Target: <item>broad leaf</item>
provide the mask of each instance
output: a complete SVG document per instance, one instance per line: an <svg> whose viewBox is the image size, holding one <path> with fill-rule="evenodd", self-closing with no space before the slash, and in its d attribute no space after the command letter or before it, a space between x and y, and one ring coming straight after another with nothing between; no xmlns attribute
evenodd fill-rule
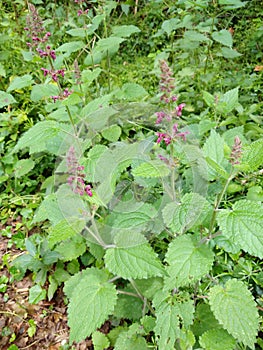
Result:
<svg viewBox="0 0 263 350"><path fill-rule="evenodd" d="M172 297L161 291L158 291L153 301L153 305L156 311L156 325L154 329L156 335L159 337L158 342L158 349L162 350L166 349L173 350L176 339L180 337L181 331L181 327L188 330L193 321L194 313L194 307L193 302L190 298L188 294L182 293L177 294Z"/></svg>
<svg viewBox="0 0 263 350"><path fill-rule="evenodd" d="M263 139L259 139L248 146L244 148L243 155L241 159L241 164L245 166L246 166L246 170L250 172L254 171L263 165Z"/></svg>
<svg viewBox="0 0 263 350"><path fill-rule="evenodd" d="M115 350L146 350L148 349L146 341L142 336L143 334L144 336L144 332L142 328L138 323L135 323L131 325L127 331L122 331L118 337L114 347Z"/></svg>
<svg viewBox="0 0 263 350"><path fill-rule="evenodd" d="M213 161L213 165L215 162L219 166L227 171L228 167L230 167L230 163L229 165L224 157L224 139L218 134L213 130L212 130L204 145L203 149L205 157L209 158ZM217 170L212 166L209 164L209 179L212 180L216 179L218 176ZM222 176L222 171L220 171L220 175Z"/></svg>
<svg viewBox="0 0 263 350"><path fill-rule="evenodd" d="M32 89L30 97L33 102L37 102L41 100L43 98L49 98L54 95L59 95L59 91L57 86L53 84L37 84L32 87Z"/></svg>
<svg viewBox="0 0 263 350"><path fill-rule="evenodd" d="M239 0L219 0L219 4L225 7L224 8L224 9L229 10L236 9L242 7L246 5L247 1L243 2Z"/></svg>
<svg viewBox="0 0 263 350"><path fill-rule="evenodd" d="M166 205L163 211L163 218L165 223L173 232L178 233L183 233L187 231L193 227L201 224L206 217L208 212L210 208L210 204L206 200L205 198L200 195L196 193L191 193L184 195L180 203L173 202Z"/></svg>
<svg viewBox="0 0 263 350"><path fill-rule="evenodd" d="M117 95L118 99L123 99L129 101L137 101L143 99L148 94L146 90L140 85L135 83L127 83L122 86L122 88L118 91Z"/></svg>
<svg viewBox="0 0 263 350"><path fill-rule="evenodd" d="M212 38L216 41L226 46L231 48L233 44L233 39L231 34L228 30L224 29L217 32L212 33Z"/></svg>
<svg viewBox="0 0 263 350"><path fill-rule="evenodd" d="M209 41L209 38L203 34L200 33L196 31L192 31L188 30L190 31L186 31L184 35L184 38L190 41L198 42Z"/></svg>
<svg viewBox="0 0 263 350"><path fill-rule="evenodd" d="M142 163L134 169L133 168L132 174L135 176L150 178L159 177L165 177L169 175L170 171L166 164L158 160L153 160L146 162Z"/></svg>
<svg viewBox="0 0 263 350"><path fill-rule="evenodd" d="M104 333L97 331L95 331L92 335L92 341L94 348L94 350L103 350L109 347L110 345L109 339L107 337Z"/></svg>
<svg viewBox="0 0 263 350"><path fill-rule="evenodd" d="M22 159L17 162L15 166L15 177L19 178L20 177L26 174L34 168L35 164L35 163L32 159L28 158L30 159Z"/></svg>
<svg viewBox="0 0 263 350"><path fill-rule="evenodd" d="M259 321L256 305L250 292L244 283L235 279L233 279L226 282L225 286L218 285L211 288L209 295L209 302L212 310L216 318L223 327L225 329L237 340L250 348L254 349L254 345L258 331Z"/></svg>
<svg viewBox="0 0 263 350"><path fill-rule="evenodd" d="M231 90L227 91L224 95L220 97L217 107L217 111L225 115L229 113L238 106L238 97L239 87L238 87Z"/></svg>
<svg viewBox="0 0 263 350"><path fill-rule="evenodd" d="M32 76L28 74L25 75L20 77L15 77L11 82L7 90L7 92L13 91L14 90L18 90L28 86L31 86L33 82Z"/></svg>
<svg viewBox="0 0 263 350"><path fill-rule="evenodd" d="M117 292L115 286L107 281L107 278L103 275L99 273L94 276L94 270L93 273L89 275L87 274L80 279L70 295L70 300L68 310L68 323L70 327L70 339L71 343L74 341L78 342L85 339L87 337L99 327L103 324L103 323L113 311L117 298Z"/></svg>
<svg viewBox="0 0 263 350"><path fill-rule="evenodd" d="M107 140L111 142L117 142L122 132L121 128L117 125L113 125L111 126L106 128L102 130L102 136Z"/></svg>
<svg viewBox="0 0 263 350"><path fill-rule="evenodd" d="M166 20L164 21L161 28L170 36L170 35L175 29L179 28L181 22L180 19L176 18L172 18L168 20Z"/></svg>
<svg viewBox="0 0 263 350"><path fill-rule="evenodd" d="M128 248L110 248L106 251L105 258L105 264L109 271L116 275L120 276L125 279L134 278L142 279L143 278L147 278L155 276L163 276L163 268L161 263L156 254L148 244L143 244Z"/></svg>
<svg viewBox="0 0 263 350"><path fill-rule="evenodd" d="M71 237L71 238L60 243L56 246L55 250L60 256L60 260L63 261L71 261L78 258L83 254L84 254L87 248L86 241L81 235L75 235Z"/></svg>
<svg viewBox="0 0 263 350"><path fill-rule="evenodd" d="M16 101L12 95L3 91L0 91L0 108L2 108L11 104L16 103Z"/></svg>
<svg viewBox="0 0 263 350"><path fill-rule="evenodd" d="M218 214L217 220L223 235L230 239L234 243L235 243L242 249L250 254L258 257L263 259L263 233L262 229L263 225L263 205L259 203L253 201L245 200L240 200L234 204L232 210L226 209L221 210Z"/></svg>
<svg viewBox="0 0 263 350"><path fill-rule="evenodd" d="M48 238L49 244L52 246L57 243L72 237L79 233L83 230L85 226L85 222L84 217L82 220L78 218L73 218L73 217L69 219L71 220L64 219L62 220L54 226L51 226L49 231L50 231Z"/></svg>
<svg viewBox="0 0 263 350"><path fill-rule="evenodd" d="M235 50L231 49L227 47L222 47L221 50L221 55L225 58L231 59L236 58L241 56L243 55ZM219 54L218 55L219 57Z"/></svg>
<svg viewBox="0 0 263 350"><path fill-rule="evenodd" d="M71 41L73 42L69 42L62 45L57 48L56 47L56 51L61 52L65 52L68 56L73 52L79 51L80 50L85 47L85 43L81 41Z"/></svg>
<svg viewBox="0 0 263 350"><path fill-rule="evenodd" d="M199 338L199 342L202 347L203 348L207 350L223 350L221 349L228 350L234 350L236 345L236 341L235 340L231 335L229 335L227 331L223 329L212 329L207 331Z"/></svg>
<svg viewBox="0 0 263 350"><path fill-rule="evenodd" d="M119 26L113 26L112 28L112 32L113 36L120 37L130 37L132 34L137 33L141 31L137 26L133 25L123 25Z"/></svg>
<svg viewBox="0 0 263 350"><path fill-rule="evenodd" d="M214 260L214 255L211 249L206 244L199 244L198 240L192 235L184 235L175 238L169 245L166 255L166 261L168 264L166 270L169 276L165 278L165 288L170 290L195 283L197 281L210 271Z"/></svg>

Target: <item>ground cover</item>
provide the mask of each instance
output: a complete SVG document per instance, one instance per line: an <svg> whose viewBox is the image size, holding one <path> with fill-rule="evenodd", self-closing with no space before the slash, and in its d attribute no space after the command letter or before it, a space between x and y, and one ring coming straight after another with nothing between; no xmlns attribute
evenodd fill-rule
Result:
<svg viewBox="0 0 263 350"><path fill-rule="evenodd" d="M0 141L1 230L0 253L0 349L139 349L207 349L262 349L262 298L263 282L262 259L263 253L262 178L263 150L262 128L263 12L261 1L220 0L170 1L32 1L17 0L1 2L0 105Z"/></svg>

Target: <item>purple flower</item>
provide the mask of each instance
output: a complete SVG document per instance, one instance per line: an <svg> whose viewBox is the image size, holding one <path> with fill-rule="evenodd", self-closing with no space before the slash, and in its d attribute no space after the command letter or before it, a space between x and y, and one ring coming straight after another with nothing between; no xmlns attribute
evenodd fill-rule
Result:
<svg viewBox="0 0 263 350"><path fill-rule="evenodd" d="M185 106L185 103L182 103L176 107L176 114L179 118L182 114L182 111Z"/></svg>
<svg viewBox="0 0 263 350"><path fill-rule="evenodd" d="M71 146L68 151L67 153L66 160L69 175L67 181L73 192L82 196L86 193L87 195L91 197L93 195L91 185L89 184L85 184L84 166L80 165L76 157L76 155L74 146Z"/></svg>
<svg viewBox="0 0 263 350"><path fill-rule="evenodd" d="M42 67L41 69L43 72L45 77L46 76L51 73L50 72L48 69Z"/></svg>

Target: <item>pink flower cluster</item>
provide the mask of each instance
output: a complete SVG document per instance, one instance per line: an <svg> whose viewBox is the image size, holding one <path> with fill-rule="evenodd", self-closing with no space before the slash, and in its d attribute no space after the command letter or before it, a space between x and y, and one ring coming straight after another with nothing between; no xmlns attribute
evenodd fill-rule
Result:
<svg viewBox="0 0 263 350"><path fill-rule="evenodd" d="M240 159L242 155L242 143L239 137L237 136L236 135L230 156L230 160L229 160L232 165L240 164L239 158Z"/></svg>
<svg viewBox="0 0 263 350"><path fill-rule="evenodd" d="M85 175L83 171L85 166L81 166L77 160L74 146L71 146L68 151L66 158L69 176L67 181L73 192L82 196L86 193L90 198L93 194L91 185L85 183Z"/></svg>
<svg viewBox="0 0 263 350"><path fill-rule="evenodd" d="M72 93L73 92L68 90L70 89L66 88L61 95L57 95L51 96L51 97L55 103L58 100L62 100L68 97L68 96L72 94Z"/></svg>
<svg viewBox="0 0 263 350"><path fill-rule="evenodd" d="M161 74L160 81L160 90L162 94L160 98L161 101L165 106L164 110L156 113L157 118L156 120L156 124L162 124L164 121L172 123L173 118L181 118L183 109L185 106L185 102L175 106L174 105L178 98L172 93L175 87L174 82L173 73L165 60L161 60L160 63ZM169 145L173 140L178 139L186 140L186 135L190 132L179 132L178 128L178 124L174 123L176 124L170 125L172 131L168 133L166 132L157 132L157 143L160 144L163 140L166 145Z"/></svg>
<svg viewBox="0 0 263 350"><path fill-rule="evenodd" d="M57 82L59 77L59 76L64 77L65 75L65 70L63 69L56 70L52 69L47 69L42 67L41 70L43 71L44 75L45 76L49 75L51 76L53 81Z"/></svg>

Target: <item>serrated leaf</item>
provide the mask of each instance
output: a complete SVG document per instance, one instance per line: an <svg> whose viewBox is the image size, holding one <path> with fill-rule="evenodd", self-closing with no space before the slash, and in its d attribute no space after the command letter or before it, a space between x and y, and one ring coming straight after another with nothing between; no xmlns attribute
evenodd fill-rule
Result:
<svg viewBox="0 0 263 350"><path fill-rule="evenodd" d="M209 41L209 38L203 34L200 33L196 31L189 30L185 32L184 37L186 39L190 41L194 41L198 42Z"/></svg>
<svg viewBox="0 0 263 350"><path fill-rule="evenodd" d="M117 97L129 101L137 101L140 99L144 98L148 94L146 90L140 85L135 83L127 83L122 86L122 87L118 92Z"/></svg>
<svg viewBox="0 0 263 350"><path fill-rule="evenodd" d="M241 163L243 166L243 164L247 166L250 172L254 171L263 165L263 139L259 139L248 146L244 148L243 154L241 159Z"/></svg>
<svg viewBox="0 0 263 350"><path fill-rule="evenodd" d="M35 163L32 159L28 158L30 159L22 159L17 162L15 166L15 177L19 178L19 177L23 176L33 169L35 165Z"/></svg>
<svg viewBox="0 0 263 350"><path fill-rule="evenodd" d="M145 162L140 164L139 166L132 170L132 174L135 176L150 178L159 177L164 177L169 175L170 171L168 167L164 163L157 160L153 160L151 161Z"/></svg>
<svg viewBox="0 0 263 350"><path fill-rule="evenodd" d="M60 260L65 261L71 261L80 257L86 250L86 244L85 240L82 236L78 235L76 235L72 237L72 238L62 242L56 246L55 251L60 254Z"/></svg>
<svg viewBox="0 0 263 350"><path fill-rule="evenodd" d="M206 245L198 243L194 236L190 235L183 235L175 238L169 245L166 255L166 261L168 264L166 271L169 276L165 278L164 284L166 289L171 290L180 287L195 283L197 281L210 271L214 260L214 255L211 249Z"/></svg>
<svg viewBox="0 0 263 350"><path fill-rule="evenodd" d="M31 75L27 74L26 75L19 77L15 77L11 82L7 90L7 92L10 92L14 90L18 90L28 86L30 86L33 84L33 80Z"/></svg>
<svg viewBox="0 0 263 350"><path fill-rule="evenodd" d="M233 49L226 47L222 47L221 50L221 55L225 58L231 59L236 58L242 56L242 54ZM219 57L219 54L218 55Z"/></svg>
<svg viewBox="0 0 263 350"><path fill-rule="evenodd" d="M19 140L14 149L14 153L23 148L29 147L30 151L30 154L43 151L49 151L53 154L53 149L52 142L58 140L61 142L58 145L58 150L61 145L67 134L68 139L71 140L67 133L70 131L69 127L55 121L43 121L37 123L22 135Z"/></svg>
<svg viewBox="0 0 263 350"><path fill-rule="evenodd" d="M233 39L231 34L228 30L224 29L223 29L218 32L213 32L212 34L212 38L216 41L226 46L231 48L233 44Z"/></svg>
<svg viewBox="0 0 263 350"><path fill-rule="evenodd" d="M195 312L195 317L194 322L191 328L194 334L199 337L200 336L205 332L208 330L212 329L221 328L221 327L215 317L210 308L209 304L203 304L198 303Z"/></svg>
<svg viewBox="0 0 263 350"><path fill-rule="evenodd" d="M263 225L263 204L252 201L246 200L241 200L236 202L233 206L232 210L226 209L222 209L218 214L217 221L222 231L222 234L241 247L245 251L260 258L263 258L263 233L262 229Z"/></svg>
<svg viewBox="0 0 263 350"><path fill-rule="evenodd" d="M203 96L204 100L209 107L214 107L215 103L215 97L206 91L203 91Z"/></svg>
<svg viewBox="0 0 263 350"><path fill-rule="evenodd" d="M37 223L48 219L54 225L64 218L63 214L62 214L60 209L56 200L56 196L53 194L46 196L43 201L42 201L35 214L33 219L33 223Z"/></svg>
<svg viewBox="0 0 263 350"><path fill-rule="evenodd" d="M17 102L14 97L10 94L3 91L0 91L0 108L2 108L9 105Z"/></svg>
<svg viewBox="0 0 263 350"><path fill-rule="evenodd" d="M95 80L96 80L102 71L102 69L100 68L96 68L92 70L86 69L88 70L83 70L81 74L81 79L82 77L83 82L87 87Z"/></svg>
<svg viewBox="0 0 263 350"><path fill-rule="evenodd" d="M194 306L192 301L187 293L180 293L174 297L170 297L162 291L158 291L153 301L153 305L156 311L155 313L156 317L156 325L154 329L157 336L159 336L158 343L158 349L162 350L166 349L173 350L175 341L180 337L181 331L181 327L187 330L192 323L194 315Z"/></svg>
<svg viewBox="0 0 263 350"><path fill-rule="evenodd" d="M119 293L118 299L114 309L114 316L120 319L138 320L142 317L143 309L143 302L140 298L133 296ZM134 290L133 289L129 289L125 288L124 292L134 292Z"/></svg>
<svg viewBox="0 0 263 350"><path fill-rule="evenodd" d="M54 226L51 226L49 230L49 234L48 239L50 245L52 246L59 242L63 241L74 236L79 233L84 229L85 225L85 221L84 219L74 218L73 217L69 219L71 220L64 219L59 222Z"/></svg>
<svg viewBox="0 0 263 350"><path fill-rule="evenodd" d="M64 52L68 55L69 55L74 52L78 51L85 47L85 43L82 41L71 41L73 42L69 42L62 45L57 48L56 47L56 51L60 52Z"/></svg>
<svg viewBox="0 0 263 350"><path fill-rule="evenodd" d="M137 33L142 31L136 26L134 25L122 25L120 26L113 26L112 28L112 32L113 36L120 37L130 37L132 34Z"/></svg>
<svg viewBox="0 0 263 350"><path fill-rule="evenodd" d="M92 335L92 341L94 348L94 350L103 350L109 347L110 345L109 339L108 339L106 335L98 331L95 331Z"/></svg>
<svg viewBox="0 0 263 350"><path fill-rule="evenodd" d="M219 4L225 7L224 8L224 9L229 10L238 8L242 7L246 5L247 1L243 2L239 0L219 0Z"/></svg>
<svg viewBox="0 0 263 350"><path fill-rule="evenodd" d="M208 212L210 208L210 204L206 200L205 198L200 195L196 193L190 193L185 195L184 195L180 203L173 202L166 205L162 212L164 221L167 226L177 233L182 233L187 231L194 226L200 225L206 217Z"/></svg>
<svg viewBox="0 0 263 350"><path fill-rule="evenodd" d="M31 92L30 97L33 102L37 102L41 100L43 98L49 98L54 95L59 95L59 91L57 86L53 84L49 83L51 84L38 84L33 86Z"/></svg>
<svg viewBox="0 0 263 350"><path fill-rule="evenodd" d="M82 278L74 289L70 298L68 310L68 323L70 327L70 343L74 341L78 342L85 339L87 337L99 327L100 327L113 311L117 298L117 292L115 286L107 281L99 275L95 278L92 276L86 276Z"/></svg>
<svg viewBox="0 0 263 350"><path fill-rule="evenodd" d="M221 96L217 105L217 111L220 113L225 114L225 115L229 113L235 108L238 106L238 97L239 87L238 87L236 88L235 88L226 92L223 96Z"/></svg>
<svg viewBox="0 0 263 350"><path fill-rule="evenodd" d="M110 54L116 53L119 49L120 43L122 43L125 39L118 37L110 36L110 37L102 39L101 39L97 42L97 46L96 49Z"/></svg>
<svg viewBox="0 0 263 350"><path fill-rule="evenodd" d="M227 169L227 166L230 166L224 158L224 139L218 134L213 130L212 129L210 135L207 139L204 145L203 149L205 157L207 157L213 161L221 167L219 168ZM216 179L218 176L217 172L212 168L214 167L209 166L209 179L212 180Z"/></svg>
<svg viewBox="0 0 263 350"><path fill-rule="evenodd" d="M140 279L163 275L163 268L161 263L156 254L152 249L150 245L146 244L142 244L140 245L128 248L110 248L106 251L105 258L105 264L108 269L114 274L126 279L132 278L136 278Z"/></svg>
<svg viewBox="0 0 263 350"><path fill-rule="evenodd" d="M206 350L233 350L235 349L236 341L226 330L218 328L220 329L211 329L207 331L199 338L199 342L202 347Z"/></svg>
<svg viewBox="0 0 263 350"><path fill-rule="evenodd" d="M102 136L107 140L111 142L117 142L122 132L122 129L117 125L113 125L109 127L102 130Z"/></svg>
<svg viewBox="0 0 263 350"><path fill-rule="evenodd" d="M72 36L76 37L85 38L87 34L87 33L86 29L82 28L76 28L66 31L66 33Z"/></svg>
<svg viewBox="0 0 263 350"><path fill-rule="evenodd" d="M226 180L229 178L229 174L225 169L212 159L209 157L207 157L205 158L207 163L210 167L212 169L221 177Z"/></svg>
<svg viewBox="0 0 263 350"><path fill-rule="evenodd" d="M254 345L258 331L259 322L257 309L252 295L244 283L235 279L227 281L224 287L219 285L212 287L209 294L209 303L216 318L219 322L234 338L253 349L254 349Z"/></svg>
<svg viewBox="0 0 263 350"><path fill-rule="evenodd" d="M168 20L165 20L162 24L161 28L170 36L171 33L178 28L179 28L181 22L180 19L176 18L172 18Z"/></svg>
<svg viewBox="0 0 263 350"><path fill-rule="evenodd" d="M127 331L122 331L119 335L116 341L114 348L116 350L146 350L148 349L146 341L141 335L145 333L144 332L141 327L138 323L135 323L131 325Z"/></svg>

